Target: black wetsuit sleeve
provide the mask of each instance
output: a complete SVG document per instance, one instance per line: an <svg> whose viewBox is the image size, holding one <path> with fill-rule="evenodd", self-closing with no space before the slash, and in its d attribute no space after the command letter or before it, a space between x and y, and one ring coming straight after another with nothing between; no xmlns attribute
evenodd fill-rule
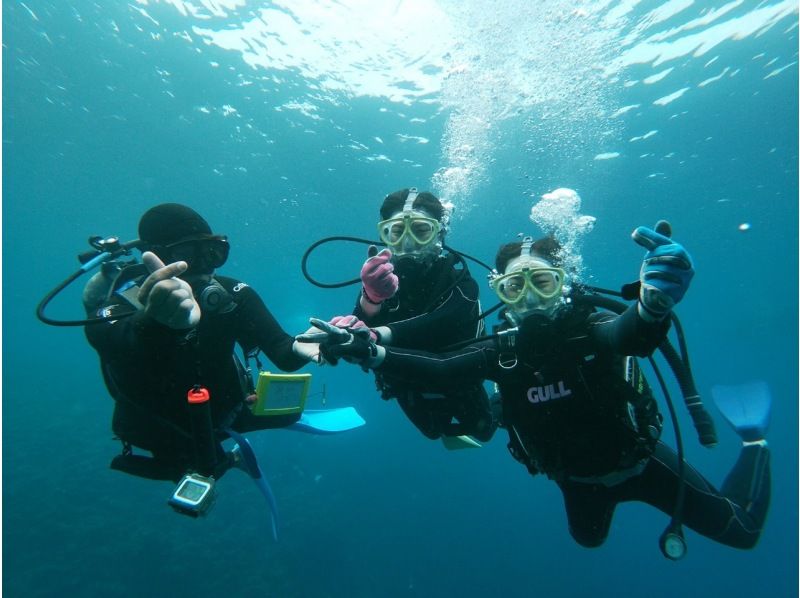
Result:
<svg viewBox="0 0 800 598"><path fill-rule="evenodd" d="M419 346L420 338L436 339L434 346L442 346L450 344L450 340L464 339L463 324L478 315L478 285L469 275L449 292L445 300L430 312L388 324L392 334L391 344L398 347ZM477 322L473 325L477 331ZM457 331L452 327L458 327Z"/></svg>
<svg viewBox="0 0 800 598"><path fill-rule="evenodd" d="M107 358L126 357L138 355L145 351L149 352L174 349L185 337L189 330L175 330L161 324L152 318L139 311L132 316L97 324L86 325L84 329L87 339L92 346L98 353ZM99 310L98 315L126 314L130 312L131 306L112 303Z"/></svg>
<svg viewBox="0 0 800 598"><path fill-rule="evenodd" d="M352 314L356 316L360 320L364 322L369 326L371 320L375 319L380 314L380 310L378 313L371 317L366 314L362 308L360 300L361 298L361 293L360 291L356 299L355 306L352 311ZM372 324L373 327L376 324Z"/></svg>
<svg viewBox="0 0 800 598"><path fill-rule="evenodd" d="M488 341L479 344L471 345L456 352L437 354L392 347L386 347L385 359L376 371L407 381L410 385L424 383L425 387L434 390L446 390L456 384L484 381L484 379L494 379L492 364L496 362L495 350L492 342Z"/></svg>
<svg viewBox="0 0 800 598"><path fill-rule="evenodd" d="M306 364L306 360L296 355L292 349L294 338L282 329L279 323L266 306L260 296L250 286L238 285L239 289L235 293L238 305L237 322L238 326L237 341L247 350L257 347L261 349L272 362L283 371L294 371Z"/></svg>
<svg viewBox="0 0 800 598"><path fill-rule="evenodd" d="M592 314L589 319L590 325L589 331L595 342L617 354L645 357L650 356L666 337L670 323L669 317L660 322L647 322L638 315L637 305L633 304L619 316L605 312Z"/></svg>

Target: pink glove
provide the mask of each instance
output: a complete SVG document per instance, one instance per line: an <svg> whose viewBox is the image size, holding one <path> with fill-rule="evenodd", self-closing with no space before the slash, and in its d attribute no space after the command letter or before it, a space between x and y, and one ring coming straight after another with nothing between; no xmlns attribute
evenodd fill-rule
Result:
<svg viewBox="0 0 800 598"><path fill-rule="evenodd" d="M367 326L364 322L360 320L354 315L346 315L344 316L337 316L331 319L328 323L340 328L349 328L353 329L362 328L366 328ZM378 335L370 328L370 337L373 342L378 342Z"/></svg>
<svg viewBox="0 0 800 598"><path fill-rule="evenodd" d="M397 292L399 285L398 277L393 273L394 265L390 262L392 255L391 251L387 248L367 259L362 267L360 275L366 297L373 303L378 304L392 297Z"/></svg>

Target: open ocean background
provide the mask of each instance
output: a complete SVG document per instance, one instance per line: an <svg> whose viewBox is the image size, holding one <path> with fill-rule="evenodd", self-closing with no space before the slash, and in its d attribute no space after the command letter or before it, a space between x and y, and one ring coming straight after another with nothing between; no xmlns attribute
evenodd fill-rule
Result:
<svg viewBox="0 0 800 598"><path fill-rule="evenodd" d="M798 6L792 1L710 0L531 1L367 0L254 2L242 0L130 0L123 2L8 0L3 3L3 510L3 591L8 597L268 596L273 597L482 596L786 597L798 595ZM374 238L380 200L388 193L408 185L431 190L456 205L448 244L490 263L498 246L521 232L540 234L528 216L539 196L558 187L574 187L597 224L581 241L585 276L599 286L617 287L636 278L643 252L628 236L633 228L665 217L696 260L696 277L678 312L685 327L697 384L717 422L720 444L713 451L702 448L679 405L687 459L719 486L738 454L739 442L714 411L710 387L765 379L773 392L773 501L761 542L752 552L724 547L687 530L689 554L677 564L663 558L656 543L669 518L642 503L620 505L606 545L587 551L569 538L559 489L543 477L533 478L507 454L503 430L482 450L450 452L419 434L394 403L380 401L370 376L351 366L312 368L314 393L327 386L327 407L356 405L368 425L350 433L325 438L280 430L250 435L279 503L283 523L279 543L272 541L265 504L248 477L234 471L220 481L217 505L205 520L182 518L165 505L172 485L133 478L107 468L119 448L110 431L111 402L82 329L44 327L33 314L41 297L75 270L90 234L134 239L139 215L158 202L189 203L232 241L231 259L220 271L251 283L289 333L305 330L308 316L330 317L351 310L357 287L328 291L311 286L300 273L300 257L310 243L330 234ZM308 266L319 279L333 281L358 276L364 245L330 244L313 254ZM50 305L51 317L81 318L80 280ZM481 285L484 307L496 303L487 286ZM473 264L472 273L482 284L486 273Z"/></svg>

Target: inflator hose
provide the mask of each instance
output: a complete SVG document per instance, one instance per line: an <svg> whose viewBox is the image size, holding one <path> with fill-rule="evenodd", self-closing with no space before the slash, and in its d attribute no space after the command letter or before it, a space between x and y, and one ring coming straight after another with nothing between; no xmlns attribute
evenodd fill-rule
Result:
<svg viewBox="0 0 800 598"><path fill-rule="evenodd" d="M716 432L713 421L704 407L687 362L681 358L669 340L665 338L658 347L674 374L679 384L687 408L697 432L699 441L703 446L711 448L717 444ZM581 295L575 298L577 302L585 302L591 305L604 308L619 314L629 307L624 303L610 298L597 295ZM677 320L676 316L672 314L673 321Z"/></svg>
<svg viewBox="0 0 800 598"><path fill-rule="evenodd" d="M714 423L709 413L705 410L691 374L687 369L684 362L670 342L665 339L659 346L660 351L673 371L680 387L686 407L691 417L700 442L704 446L710 448L715 446L718 442Z"/></svg>

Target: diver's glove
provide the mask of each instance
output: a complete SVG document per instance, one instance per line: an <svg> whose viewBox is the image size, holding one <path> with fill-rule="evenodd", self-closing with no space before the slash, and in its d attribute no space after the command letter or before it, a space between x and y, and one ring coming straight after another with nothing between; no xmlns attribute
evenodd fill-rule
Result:
<svg viewBox="0 0 800 598"><path fill-rule="evenodd" d="M694 272L691 256L681 244L675 242L670 238L671 228L666 221L659 221L655 230L647 227L639 227L632 232L632 240L647 249L640 272L639 315L644 319L650 321L662 320L683 297L688 288Z"/></svg>
<svg viewBox="0 0 800 598"><path fill-rule="evenodd" d="M367 369L378 355L377 345L369 338L369 329L365 328L358 329L351 329L349 338L345 342L328 344L321 344L320 349L325 360L335 365L341 357L351 363L356 363Z"/></svg>
<svg viewBox="0 0 800 598"><path fill-rule="evenodd" d="M354 315L346 315L342 316L336 316L330 320L328 323L337 327L347 329L353 329L366 328L369 332L369 337L371 341L378 342L379 338L378 335L374 329L368 327L364 322Z"/></svg>
<svg viewBox="0 0 800 598"><path fill-rule="evenodd" d="M310 323L320 331L307 333L295 337L298 342L304 342L319 343L320 351L327 362L336 365L340 359L359 364L364 368L375 367L381 363L385 354L369 337L369 329L365 327L348 329L338 327L316 318L310 318Z"/></svg>
<svg viewBox="0 0 800 598"><path fill-rule="evenodd" d="M363 287L363 296L371 303L377 305L390 298L396 293L399 287L399 281L397 275L393 273L394 267L391 262L392 252L387 248L375 254L376 247L370 246L369 257L363 265L360 274Z"/></svg>

